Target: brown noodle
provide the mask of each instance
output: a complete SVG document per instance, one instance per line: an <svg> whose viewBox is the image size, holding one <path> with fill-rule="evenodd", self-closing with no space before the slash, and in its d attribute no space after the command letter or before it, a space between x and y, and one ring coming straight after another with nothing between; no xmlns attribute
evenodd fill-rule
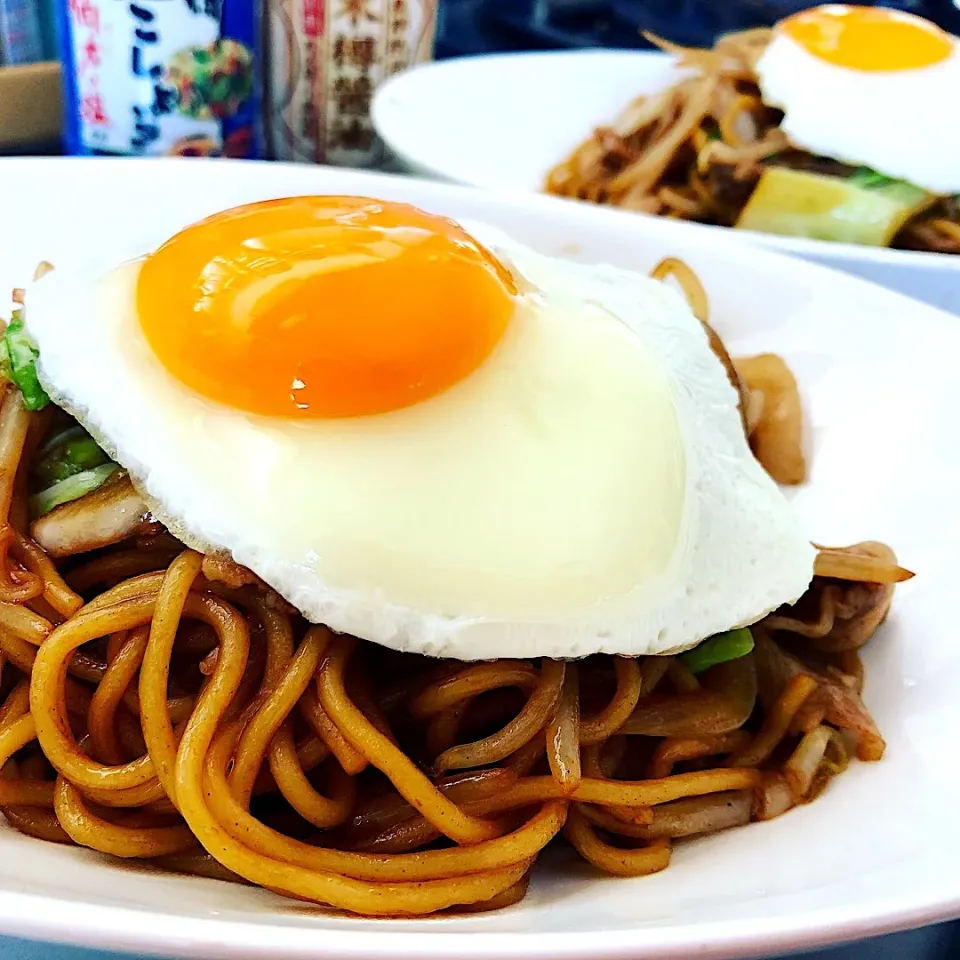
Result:
<svg viewBox="0 0 960 960"><path fill-rule="evenodd" d="M783 113L764 104L754 66L771 38L771 30L758 29L721 36L712 50L684 48L650 35L648 39L675 56L688 75L673 86L654 95L637 97L610 125L600 127L548 173L546 192L668 217L731 227L736 224L767 164L845 177L854 173L856 168L794 148L780 127ZM960 198L946 196L933 199L904 225L892 242L893 247L960 255Z"/></svg>
<svg viewBox="0 0 960 960"><path fill-rule="evenodd" d="M812 586L801 601L756 625L756 652L694 675L680 658L593 656L572 664L550 659L462 663L393 652L308 623L247 571L221 558L205 558L158 531L52 559L30 537L15 480L27 473L50 418L26 412L14 387L6 386L0 408L0 808L11 825L32 836L207 877L251 882L285 895L368 916L416 916L452 909L490 910L520 901L539 853L561 835L585 860L606 873L638 877L667 867L675 841L769 818L816 797L853 756L879 760L884 743L860 698L863 676L858 653L888 613L894 583L909 576L881 543L821 550ZM706 329L741 398L741 410L763 408L745 423L761 462L790 482L802 480L799 399L794 379L780 358L731 361L714 331ZM685 265L668 260L657 275L677 278L707 324L706 295Z"/></svg>

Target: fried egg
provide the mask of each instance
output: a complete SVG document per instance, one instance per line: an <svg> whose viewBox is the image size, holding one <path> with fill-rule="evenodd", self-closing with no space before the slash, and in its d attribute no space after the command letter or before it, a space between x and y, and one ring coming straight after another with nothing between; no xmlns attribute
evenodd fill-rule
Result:
<svg viewBox="0 0 960 960"><path fill-rule="evenodd" d="M735 391L684 299L663 283L612 267L579 265L543 257L482 223L463 226L402 204L361 198L301 197L239 207L188 227L157 250L96 280L58 270L30 290L26 322L40 349L39 376L54 400L77 417L131 475L156 516L187 543L202 551L227 553L265 580L310 620L393 648L465 660L536 656L577 657L597 652L636 655L681 650L714 633L749 623L802 594L811 579L814 553L781 493L753 458L743 435Z"/></svg>
<svg viewBox="0 0 960 960"><path fill-rule="evenodd" d="M756 69L764 101L785 111L782 128L793 144L815 154L856 165L866 165L891 178L905 180L936 194L960 193L960 113L960 41L933 24L914 15L889 9L831 4L802 12L780 22Z"/></svg>

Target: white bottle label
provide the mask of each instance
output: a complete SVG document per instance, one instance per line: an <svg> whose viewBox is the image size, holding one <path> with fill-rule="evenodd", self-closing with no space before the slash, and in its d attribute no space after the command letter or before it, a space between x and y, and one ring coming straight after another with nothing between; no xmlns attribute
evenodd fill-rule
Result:
<svg viewBox="0 0 960 960"><path fill-rule="evenodd" d="M372 92L386 77L432 57L437 0L268 0L270 34L269 57L271 83L267 125L272 154L278 159L366 166L376 162L380 152L369 115Z"/></svg>
<svg viewBox="0 0 960 960"><path fill-rule="evenodd" d="M80 137L85 149L125 154L158 155L216 155L224 151L225 134L240 121L256 99L254 54L251 48L255 21L251 12L249 30L240 31L249 44L224 37L221 26L226 0L71 0L69 8ZM251 140L249 124L244 135L247 146ZM248 155L243 150L231 155Z"/></svg>

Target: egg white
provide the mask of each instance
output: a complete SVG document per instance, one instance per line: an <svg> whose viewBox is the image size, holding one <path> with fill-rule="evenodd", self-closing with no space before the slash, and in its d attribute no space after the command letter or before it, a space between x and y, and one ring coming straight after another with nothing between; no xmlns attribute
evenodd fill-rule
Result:
<svg viewBox="0 0 960 960"><path fill-rule="evenodd" d="M960 44L955 43L953 55L938 64L909 70L859 71L831 64L814 55L784 33L777 32L755 67L765 103L785 111L781 127L793 144L812 153L854 165L866 165L891 178L906 180L937 195L960 193L960 113Z"/></svg>
<svg viewBox="0 0 960 960"><path fill-rule="evenodd" d="M311 620L393 648L465 660L540 656L577 657L598 652L637 655L681 650L714 633L751 622L802 594L811 580L814 554L779 490L755 460L743 436L735 392L685 301L666 285L613 267L576 265L541 256L481 223L464 226L513 270L528 293L505 338L480 369L443 394L396 413L332 421L293 421L252 416L199 397L170 375L151 352L136 317L134 295L138 265L131 263L96 281L54 272L30 291L25 320L40 349L39 377L55 401L75 415L133 476L159 519L196 549L226 551L265 580Z"/></svg>

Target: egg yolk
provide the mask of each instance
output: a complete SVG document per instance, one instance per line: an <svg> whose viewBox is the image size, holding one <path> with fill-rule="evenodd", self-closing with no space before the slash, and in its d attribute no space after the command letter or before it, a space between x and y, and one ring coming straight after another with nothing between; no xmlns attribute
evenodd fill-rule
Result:
<svg viewBox="0 0 960 960"><path fill-rule="evenodd" d="M343 417L383 413L414 404L448 389L480 366L500 341L514 312L517 290L509 271L455 223L407 205L357 197L318 196L275 200L243 206L205 219L176 235L143 261L137 284L137 310L144 334L163 366L180 381L211 399L257 414L296 417Z"/></svg>
<svg viewBox="0 0 960 960"><path fill-rule="evenodd" d="M861 71L889 71L914 69L932 65L948 58L953 53L954 43L951 37L935 25L911 14L880 8L839 5L828 5L801 12L783 21L777 27L812 54L832 64Z"/></svg>

